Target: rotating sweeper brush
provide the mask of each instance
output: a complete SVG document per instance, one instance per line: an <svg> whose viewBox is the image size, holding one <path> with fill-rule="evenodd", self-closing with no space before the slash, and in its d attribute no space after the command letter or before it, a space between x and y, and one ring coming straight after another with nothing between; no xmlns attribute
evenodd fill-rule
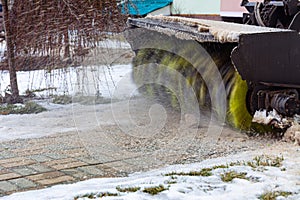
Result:
<svg viewBox="0 0 300 200"><path fill-rule="evenodd" d="M300 122L300 102L299 98L300 88L300 38L299 31L300 23L299 0L294 0L288 1L266 1L262 3L251 3L243 1L243 5L248 9L249 13L244 15L244 21L251 25L178 17L156 16L127 20L130 27L126 36L136 54L133 62L134 68L134 79L141 84L146 80L158 81L160 85L148 84L145 90L148 94L164 97L174 107L180 107L177 102L189 102L185 90L190 87L194 91L200 106L209 107L218 115L226 115L226 121L234 127L242 130L269 131L271 127L285 129L295 123ZM166 69L176 70L184 77L184 81L168 76ZM167 81L171 81L177 85L171 89L161 86ZM223 81L218 83L218 76ZM226 94L222 96L222 88ZM225 97L225 101L220 100ZM222 112L225 107L226 111Z"/></svg>

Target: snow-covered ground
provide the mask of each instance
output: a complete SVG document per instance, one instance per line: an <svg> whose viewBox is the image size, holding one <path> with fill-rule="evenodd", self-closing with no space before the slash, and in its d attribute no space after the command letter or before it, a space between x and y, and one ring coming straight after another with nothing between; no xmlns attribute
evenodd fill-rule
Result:
<svg viewBox="0 0 300 200"><path fill-rule="evenodd" d="M116 83L126 75L131 73L132 69L131 64L110 65L109 58L105 58L105 56L110 57L114 57L115 52L110 50L120 50L120 54L124 50L130 51L131 46L127 42L114 39L109 39L98 42L96 50L91 51L89 56L83 60L83 64L89 61L91 56L94 56L95 64L82 67L71 67L63 69L50 70L45 70L23 71L17 72L18 83L20 94L25 94L26 90L36 91L37 90L42 90L42 92L36 92L37 95L41 95L43 96L51 94L56 95L82 93L91 94L95 95L96 91L101 91L101 96L106 97L111 97ZM0 94L4 96L4 91L10 83L9 80L9 75L8 71L0 71ZM0 61L2 57L6 48L6 44L4 40L3 42L0 42ZM102 59L108 61L103 63L98 59ZM107 50L106 55L100 50Z"/></svg>
<svg viewBox="0 0 300 200"><path fill-rule="evenodd" d="M111 98L113 95L116 86L121 79L123 84L126 82L128 89L122 89L123 98L129 96L134 88L133 82L131 78L132 68L130 64L125 65L120 65L106 66L102 65L98 66L76 67L72 67L65 69L52 70L51 73L46 70L24 71L17 72L19 90L21 94L25 94L26 90L36 91L39 90L42 92L35 92L38 96L57 95L73 95L78 94L95 96L98 91L102 97ZM7 70L0 73L0 90L3 94L4 91L9 84L9 74Z"/></svg>
<svg viewBox="0 0 300 200"><path fill-rule="evenodd" d="M40 190L17 193L1 198L3 200L51 199L52 200L73 199L78 196L81 199L89 199L85 195L98 196L105 194L114 194L119 196L104 197L107 199L187 199L216 200L223 199L228 200L253 199L259 199L264 194L269 194L276 191L281 194L288 194L287 198L280 196L276 199L300 199L300 155L298 147L284 144L279 144L275 146L251 152L245 152L238 155L207 160L200 163L196 163L187 165L175 165L160 169L142 173L136 173L124 178L111 178L93 179L72 184L66 185L59 185L49 188ZM180 171L185 173L199 171L204 168L210 168L212 174L209 176L200 176L179 175ZM221 177L228 172L233 172L240 173L245 173L245 178L235 178L231 181L227 182L223 181ZM166 190L154 195L143 192L145 188L157 187L162 185ZM121 192L117 188L125 189L128 188L136 188L137 192ZM257 162L268 161L270 165L278 164L278 166L265 166ZM176 172L178 175L165 175ZM280 158L283 158L282 165L280 165ZM228 168L224 168L220 165L224 165ZM254 159L257 155L259 159Z"/></svg>
<svg viewBox="0 0 300 200"><path fill-rule="evenodd" d="M35 93L38 95L46 95L53 94L60 95L67 94L74 98L82 97L86 98L91 97L89 105L84 105L80 103L75 103L67 105L60 105L51 103L51 99L40 101L38 102L49 111L37 114L29 115L0 115L0 141L47 136L47 135L85 129L87 128L92 129L102 124L109 124L113 123L114 117L112 116L111 107L114 105L121 108L126 106L126 102L120 103L109 104L111 100L115 102L129 99L138 95L137 89L132 79L132 68L130 64L127 65L114 65L109 68L106 66L97 66L70 68L68 72L64 73L60 70L54 70L50 75L44 70L40 70L29 72L18 72L18 79L20 92L24 94L27 89L58 88L54 91L44 91ZM9 82L9 73L2 73L1 83L2 92ZM96 98L97 91L101 91L100 96L108 103L104 104L94 104L93 98ZM95 126L90 126L92 122Z"/></svg>
<svg viewBox="0 0 300 200"><path fill-rule="evenodd" d="M17 72L18 84L20 94L24 95L27 90L33 91L38 97L44 97L48 98L51 95L67 95L73 98L78 97L94 98L98 97L102 98L108 103L111 101L120 101L138 95L137 89L132 79L132 68L131 64L123 64L105 65L99 61L100 64L95 63L91 65L52 70L50 73L48 70L23 71ZM85 105L75 103L68 105L60 105L51 103L51 99L38 102L48 109L48 111L34 115L16 115L0 116L0 141L47 136L47 135L79 130L86 126L85 122L89 120L94 122L96 120L95 126L99 125L95 115L97 109L108 111L102 116L107 116L105 120L101 119L104 123L108 123L112 120L110 104ZM98 43L99 48L108 49L130 49L129 43L109 39ZM10 83L8 71L0 71L0 94L4 97L4 92ZM117 53L108 51L105 55L100 51L96 51L92 54L97 58L102 59L103 56L110 56L110 53ZM0 53L5 51L5 41L0 44ZM74 120L74 116L81 120Z"/></svg>

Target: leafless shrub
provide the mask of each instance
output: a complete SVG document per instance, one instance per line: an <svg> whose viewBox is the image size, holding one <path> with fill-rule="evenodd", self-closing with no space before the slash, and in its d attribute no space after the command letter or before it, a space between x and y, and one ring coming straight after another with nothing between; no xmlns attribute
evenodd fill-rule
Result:
<svg viewBox="0 0 300 200"><path fill-rule="evenodd" d="M26 1L20 0L2 0L3 5L7 48L7 53L5 62L10 72L10 79L13 97L12 104L21 101L18 94L16 70L26 70L47 68L50 71L55 68L59 68L72 65L80 57L86 56L89 50L97 45L97 42L105 38L107 33L120 32L125 29L126 19L126 15L122 14L120 7L118 5L119 0L100 0L96 1L82 0L30 0Z"/></svg>

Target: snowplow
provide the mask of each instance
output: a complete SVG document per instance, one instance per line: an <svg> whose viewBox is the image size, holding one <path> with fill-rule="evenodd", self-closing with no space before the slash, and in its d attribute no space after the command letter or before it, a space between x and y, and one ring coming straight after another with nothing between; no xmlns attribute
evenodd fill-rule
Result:
<svg viewBox="0 0 300 200"><path fill-rule="evenodd" d="M249 11L243 15L243 24L228 22L170 16L149 16L145 18L132 18L128 19L129 28L126 37L136 55L133 61L135 81L139 83L149 83L145 89L146 93L153 95L167 97L167 101L174 107L178 106L178 102L187 101L184 87L191 87L195 93L199 106L209 107L218 115L224 115L228 124L240 130L266 132L274 129L284 130L296 123L300 122L300 29L300 1L296 0L253 2L244 0L240 3ZM184 81L178 80L174 77L168 77L163 68L176 70L184 77ZM173 89L163 88L163 83L171 80L177 84ZM148 79L159 81L160 85L151 84ZM216 81L221 78L221 82Z"/></svg>

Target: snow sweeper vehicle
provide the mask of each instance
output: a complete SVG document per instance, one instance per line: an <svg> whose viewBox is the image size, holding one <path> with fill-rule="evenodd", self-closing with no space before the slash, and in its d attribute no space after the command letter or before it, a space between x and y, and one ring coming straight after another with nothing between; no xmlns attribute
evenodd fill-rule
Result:
<svg viewBox="0 0 300 200"><path fill-rule="evenodd" d="M191 87L195 93L199 106L209 107L218 115L225 115L227 123L238 129L250 131L269 131L274 128L285 129L295 123L300 122L300 37L299 33L300 27L300 0L290 0L255 2L244 0L240 3L249 11L243 15L243 24L170 16L149 16L145 18L132 18L128 20L129 27L126 37L136 54L133 61L134 71L134 78L137 83L149 83L144 90L149 94L161 96L165 96L172 106L176 107L181 102L188 102L185 88ZM184 78L183 82L179 76L168 76L167 69L177 70ZM162 87L170 81L172 82L172 88ZM154 82L160 83L155 85Z"/></svg>

